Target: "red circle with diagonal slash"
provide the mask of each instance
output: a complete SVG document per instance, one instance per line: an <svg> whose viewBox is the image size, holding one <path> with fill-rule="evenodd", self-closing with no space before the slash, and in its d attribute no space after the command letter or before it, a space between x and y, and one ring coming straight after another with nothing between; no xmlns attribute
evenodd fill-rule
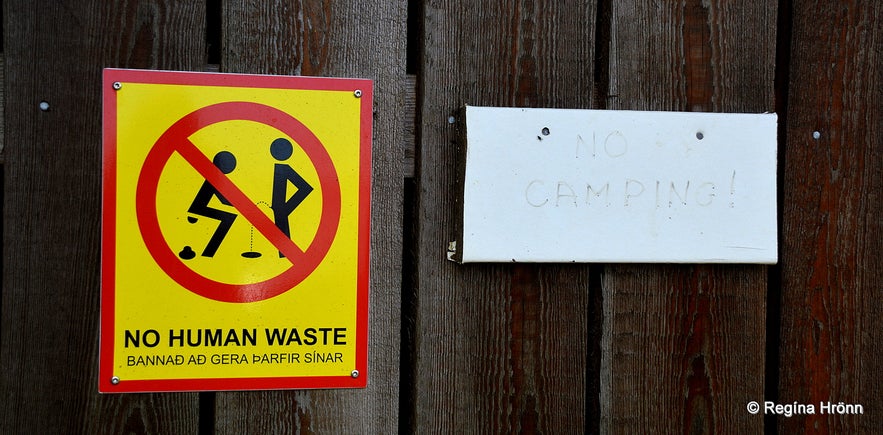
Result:
<svg viewBox="0 0 883 435"><path fill-rule="evenodd" d="M165 131L148 153L138 180L136 196L136 211L139 227L146 245L153 258L168 276L187 289L204 297L223 302L253 302L272 298L293 288L313 272L328 252L337 232L341 209L341 197L339 181L330 155L316 136L298 120L279 109L253 102L224 102L201 108L181 118ZM178 153L195 169L292 263L291 267L278 275L263 281L249 284L231 284L217 281L199 274L185 265L165 239L160 228L157 211L157 193L160 176L173 153ZM287 135L304 150L317 171L322 199L322 210L316 235L306 250L302 250L289 238L223 173L188 139L192 134L210 125L233 120L253 121L270 126Z"/></svg>

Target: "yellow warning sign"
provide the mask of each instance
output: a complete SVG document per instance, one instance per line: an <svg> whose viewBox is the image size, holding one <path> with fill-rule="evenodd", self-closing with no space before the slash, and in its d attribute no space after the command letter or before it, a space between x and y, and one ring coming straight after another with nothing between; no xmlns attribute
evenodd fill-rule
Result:
<svg viewBox="0 0 883 435"><path fill-rule="evenodd" d="M121 70L105 69L101 372L99 390L105 392L355 387L366 386L368 259L370 196L371 82L367 80Z"/></svg>

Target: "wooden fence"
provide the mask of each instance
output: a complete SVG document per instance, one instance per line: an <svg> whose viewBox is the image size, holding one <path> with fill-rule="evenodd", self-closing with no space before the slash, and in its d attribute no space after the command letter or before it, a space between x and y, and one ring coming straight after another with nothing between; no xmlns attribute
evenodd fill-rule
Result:
<svg viewBox="0 0 883 435"><path fill-rule="evenodd" d="M883 426L883 197L883 3L876 0L656 0L515 1L197 0L3 0L3 229L0 433L581 433L712 433L803 432L873 433ZM101 145L100 79L103 67L371 78L375 83L369 386L363 390L337 390L103 395L97 394L100 273ZM496 106L779 113L779 264L775 266L681 265L456 265L445 260L445 247L454 236L458 135L449 118L466 104ZM776 415L763 410L764 402L816 404L816 414ZM863 414L820 413L818 403L862 404ZM752 415L746 407L751 400L761 403L761 412Z"/></svg>

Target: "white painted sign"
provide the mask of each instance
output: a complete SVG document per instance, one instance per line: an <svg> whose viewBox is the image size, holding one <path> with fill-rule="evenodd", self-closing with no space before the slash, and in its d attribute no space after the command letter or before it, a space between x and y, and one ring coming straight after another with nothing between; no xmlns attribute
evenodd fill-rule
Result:
<svg viewBox="0 0 883 435"><path fill-rule="evenodd" d="M461 262L513 262L748 263L776 264L777 258L776 153L777 116L773 114L738 114L470 107L465 108L465 174L463 181L462 223L457 241L448 247L450 259Z"/></svg>

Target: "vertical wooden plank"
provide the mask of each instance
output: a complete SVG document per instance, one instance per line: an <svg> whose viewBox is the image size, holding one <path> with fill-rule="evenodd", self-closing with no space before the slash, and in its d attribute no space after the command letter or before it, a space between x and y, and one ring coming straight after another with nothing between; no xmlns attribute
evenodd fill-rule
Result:
<svg viewBox="0 0 883 435"><path fill-rule="evenodd" d="M221 433L394 433L398 426L400 315L403 172L402 147L405 114L401 110L406 93L405 68L406 2L312 1L277 1L261 2L226 0L223 4L223 34L221 70L227 72L312 75L369 78L374 80L374 117L371 267L368 387L362 390L289 391L219 393L216 402L217 430Z"/></svg>
<svg viewBox="0 0 883 435"><path fill-rule="evenodd" d="M651 431L664 433L705 432L757 433L763 429L763 416L747 413L746 404L752 400L762 401L764 389L764 367L766 268L761 266L651 265L610 266L606 268L602 281L604 310L601 391L602 432L630 433ZM608 109L738 112L773 111L776 7L765 1L689 0L681 2L612 1Z"/></svg>
<svg viewBox="0 0 883 435"><path fill-rule="evenodd" d="M5 55L0 52L0 166L5 162L4 154L5 134L5 118L4 114L5 106L5 100L4 96L6 79L5 78Z"/></svg>
<svg viewBox="0 0 883 435"><path fill-rule="evenodd" d="M580 2L483 0L469 3L428 0L424 7L424 52L419 80L421 116L418 145L417 273L418 289L415 419L417 432L471 433L476 432L499 433L519 432L580 433L588 424L585 415L587 375L587 362L594 337L589 332L589 268L584 265L457 265L446 260L447 242L455 239L455 205L461 193L456 184L458 155L455 115L464 104L502 106L588 108L592 106L595 2Z"/></svg>
<svg viewBox="0 0 883 435"><path fill-rule="evenodd" d="M779 402L813 404L815 413L778 418L780 433L816 432L823 433L874 433L883 428L883 326L883 304L879 303L883 279L883 107L883 4L873 0L841 2L803 1L794 3L787 123L787 142L784 154L781 353ZM822 412L822 403L863 405L863 414L840 415L834 411Z"/></svg>
<svg viewBox="0 0 883 435"><path fill-rule="evenodd" d="M204 2L153 0L134 2L10 0L4 2L4 35L7 79L5 88L6 142L3 267L2 326L0 373L3 400L0 409L0 433L46 433L195 432L197 428L197 396L193 394L100 396L97 392L98 361L101 165L101 68L106 67L201 69L204 62ZM38 107L41 102L48 103L44 112Z"/></svg>

